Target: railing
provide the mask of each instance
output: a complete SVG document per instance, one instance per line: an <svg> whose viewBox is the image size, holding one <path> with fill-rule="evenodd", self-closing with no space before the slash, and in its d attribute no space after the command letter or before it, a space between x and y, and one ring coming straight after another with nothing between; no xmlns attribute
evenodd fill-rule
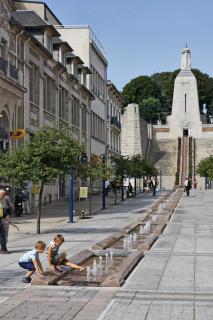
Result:
<svg viewBox="0 0 213 320"><path fill-rule="evenodd" d="M17 69L12 65L10 63L9 70L10 76L17 80L18 80L18 69Z"/></svg>
<svg viewBox="0 0 213 320"><path fill-rule="evenodd" d="M5 60L1 57L0 58L0 70L3 71L6 75L7 71L7 61Z"/></svg>
<svg viewBox="0 0 213 320"><path fill-rule="evenodd" d="M188 158L189 150L188 152L189 146L189 138L185 136L182 137L182 142L181 163L181 185L184 186L184 182L186 178L187 178L189 173L188 172Z"/></svg>
<svg viewBox="0 0 213 320"><path fill-rule="evenodd" d="M121 124L118 120L116 116L112 117L111 118L111 125L113 125L117 127L117 128L121 130Z"/></svg>

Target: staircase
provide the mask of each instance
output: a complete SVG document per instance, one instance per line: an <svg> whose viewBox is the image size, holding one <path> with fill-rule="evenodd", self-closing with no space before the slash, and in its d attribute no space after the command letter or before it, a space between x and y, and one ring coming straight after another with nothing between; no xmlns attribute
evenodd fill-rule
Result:
<svg viewBox="0 0 213 320"><path fill-rule="evenodd" d="M182 141L182 145L181 162L181 186L184 186L184 182L186 178L187 176L188 178L188 156L189 152L188 150L189 144L189 140L188 136L183 136Z"/></svg>

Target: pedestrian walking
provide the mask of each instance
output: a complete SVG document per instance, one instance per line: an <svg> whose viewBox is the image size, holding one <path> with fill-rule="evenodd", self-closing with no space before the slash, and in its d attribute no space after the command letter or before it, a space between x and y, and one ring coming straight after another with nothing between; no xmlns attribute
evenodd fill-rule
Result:
<svg viewBox="0 0 213 320"><path fill-rule="evenodd" d="M155 177L151 177L151 187L153 194L154 197L156 194L157 182L157 178Z"/></svg>
<svg viewBox="0 0 213 320"><path fill-rule="evenodd" d="M18 218L19 217L23 214L23 196L21 192L20 191L16 194L15 199L15 210L14 208L15 214Z"/></svg>
<svg viewBox="0 0 213 320"><path fill-rule="evenodd" d="M44 273L42 265L39 258L39 253L43 253L46 247L46 244L42 241L37 241L33 250L27 252L22 256L21 257L18 262L19 266L24 269L27 270L26 276L22 278L22 281L25 283L30 283L32 279L31 277L36 271L38 275L43 275Z"/></svg>
<svg viewBox="0 0 213 320"><path fill-rule="evenodd" d="M185 191L187 195L188 196L189 196L191 187L192 187L191 180L188 178L186 178L184 183Z"/></svg>
<svg viewBox="0 0 213 320"><path fill-rule="evenodd" d="M197 182L195 177L193 180L193 188L196 189L197 189Z"/></svg>
<svg viewBox="0 0 213 320"><path fill-rule="evenodd" d="M5 198L4 196L5 202L5 206L2 220L5 232L5 238L6 244L8 243L9 229L10 224L11 224L18 230L19 230L17 226L10 221L10 217L12 213L14 208L13 205L11 198L11 190L8 186L5 190Z"/></svg>
<svg viewBox="0 0 213 320"><path fill-rule="evenodd" d="M105 180L105 195L108 196L110 183L109 180Z"/></svg>
<svg viewBox="0 0 213 320"><path fill-rule="evenodd" d="M129 197L132 196L133 190L132 184L129 182L127 193L128 198Z"/></svg>
<svg viewBox="0 0 213 320"><path fill-rule="evenodd" d="M7 249L6 237L5 230L3 222L4 216L5 206L6 208L5 193L6 193L5 190L1 189L0 192L0 242L1 248L0 253L3 254L7 254L10 252Z"/></svg>

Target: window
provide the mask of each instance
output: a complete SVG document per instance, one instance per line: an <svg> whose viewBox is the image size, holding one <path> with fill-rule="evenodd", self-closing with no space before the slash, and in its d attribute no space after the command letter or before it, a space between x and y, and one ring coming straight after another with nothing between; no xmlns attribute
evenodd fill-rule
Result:
<svg viewBox="0 0 213 320"><path fill-rule="evenodd" d="M105 99L105 81L102 77L92 65L91 68L92 72L91 83L91 90L101 99Z"/></svg>
<svg viewBox="0 0 213 320"><path fill-rule="evenodd" d="M59 91L59 117L64 120L68 122L69 122L69 111L68 107L69 103L68 94L67 90L60 86Z"/></svg>
<svg viewBox="0 0 213 320"><path fill-rule="evenodd" d="M92 136L99 140L103 142L105 141L105 131L104 120L98 116L98 115L93 112L92 113Z"/></svg>
<svg viewBox="0 0 213 320"><path fill-rule="evenodd" d="M86 134L87 128L87 110L85 105L83 103L82 108L82 132L83 130Z"/></svg>
<svg viewBox="0 0 213 320"><path fill-rule="evenodd" d="M7 41L3 38L1 39L0 48L0 56L1 58L6 60L6 55L7 45Z"/></svg>
<svg viewBox="0 0 213 320"><path fill-rule="evenodd" d="M43 105L44 109L52 113L55 113L56 107L55 109L56 103L56 96L55 81L51 78L49 76L45 75L45 77L43 87Z"/></svg>
<svg viewBox="0 0 213 320"><path fill-rule="evenodd" d="M35 64L31 63L30 64L29 78L29 82L30 100L31 102L37 105L39 105L39 101L40 85L40 71L38 67Z"/></svg>
<svg viewBox="0 0 213 320"><path fill-rule="evenodd" d="M72 99L72 103L71 116L71 121L72 125L76 126L74 127L79 127L80 123L80 105L79 100L75 97L73 95Z"/></svg>
<svg viewBox="0 0 213 320"><path fill-rule="evenodd" d="M81 69L78 69L77 72L77 78L80 84L81 82Z"/></svg>
<svg viewBox="0 0 213 320"><path fill-rule="evenodd" d="M51 37L47 32L46 37L46 47L52 54L52 41Z"/></svg>
<svg viewBox="0 0 213 320"><path fill-rule="evenodd" d="M64 65L66 66L66 54L62 49L61 52L61 61L60 62Z"/></svg>
<svg viewBox="0 0 213 320"><path fill-rule="evenodd" d="M107 100L107 119L110 119L109 108L109 100Z"/></svg>

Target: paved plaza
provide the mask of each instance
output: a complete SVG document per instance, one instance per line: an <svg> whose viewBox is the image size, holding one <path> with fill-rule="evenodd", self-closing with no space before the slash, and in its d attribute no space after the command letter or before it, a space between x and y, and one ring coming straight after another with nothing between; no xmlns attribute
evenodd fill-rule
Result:
<svg viewBox="0 0 213 320"><path fill-rule="evenodd" d="M183 195L169 223L161 236L128 278L122 288L43 287L33 287L24 285L19 281L23 271L18 269L16 262L22 252L31 248L38 236L32 234L33 227L33 220L23 221L22 230L20 234L14 231L11 235L10 248L14 253L7 256L1 256L0 287L0 319L9 319L73 320L112 320L116 319L141 320L193 319L200 320L208 320L213 318L213 194L211 190L206 191L192 190L190 197ZM63 218L46 218L42 226L43 234L38 237L47 241L56 232L63 232L68 241L64 244L64 249L70 253L74 254L85 248L89 248L96 242L112 234L131 222L137 220L143 213L136 212L141 208L145 209L152 201L156 201L163 194L163 192L154 199L150 195L146 197L142 196L128 200L122 205L112 207L88 220L78 222L72 225L66 224ZM51 228L57 221L57 227ZM44 254L42 261L46 259Z"/></svg>

